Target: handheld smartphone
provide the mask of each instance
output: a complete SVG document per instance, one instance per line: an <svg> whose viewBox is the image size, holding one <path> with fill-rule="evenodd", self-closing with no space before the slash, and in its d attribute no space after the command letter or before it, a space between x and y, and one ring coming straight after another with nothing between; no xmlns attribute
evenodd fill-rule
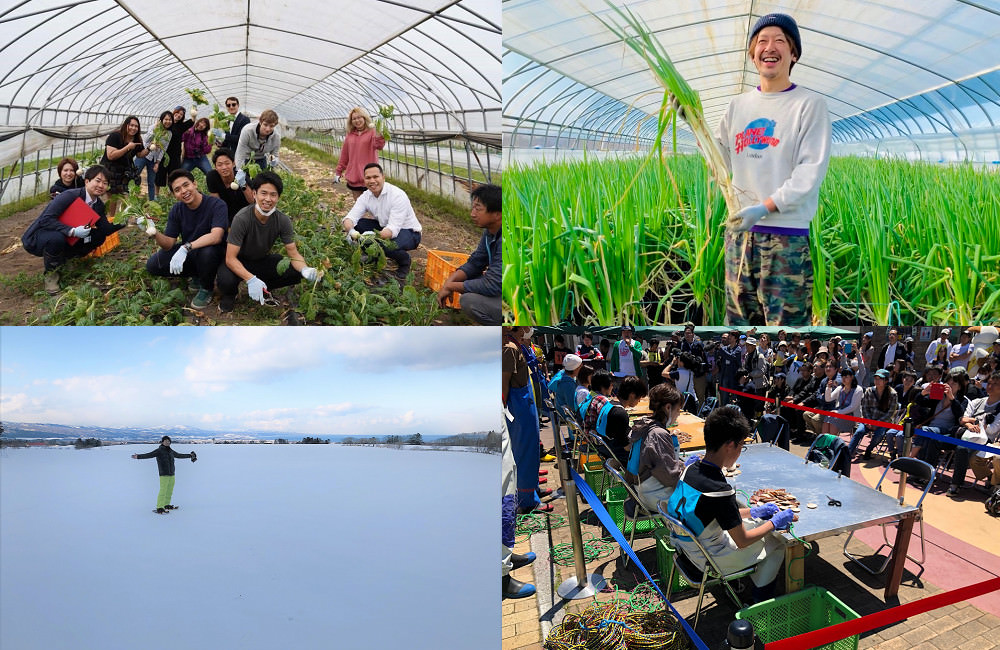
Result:
<svg viewBox="0 0 1000 650"><path fill-rule="evenodd" d="M935 382L930 384L929 393L929 398L938 400L943 399L944 395L944 391L945 385L944 383Z"/></svg>
<svg viewBox="0 0 1000 650"><path fill-rule="evenodd" d="M844 352L848 354L852 353L852 344L851 342L847 342L845 343L844 344Z"/></svg>

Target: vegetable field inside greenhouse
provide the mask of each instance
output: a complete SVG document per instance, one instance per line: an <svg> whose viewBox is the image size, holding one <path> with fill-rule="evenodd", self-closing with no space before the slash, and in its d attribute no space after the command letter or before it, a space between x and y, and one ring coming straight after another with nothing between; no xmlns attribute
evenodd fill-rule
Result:
<svg viewBox="0 0 1000 650"><path fill-rule="evenodd" d="M201 311L189 305L194 291L188 280L154 277L145 270L146 260L158 247L135 225L119 232L121 244L100 257L72 260L62 268L63 291L51 297L43 289L41 259L27 254L19 244L21 234L42 209L41 205L0 218L0 322L7 324L95 325L218 324L329 324L333 325L464 324L468 321L458 311L438 308L435 292L422 285L427 248L472 250L481 232L467 219L467 210L448 201L406 188L427 232L420 249L413 251L413 273L404 287L388 277L385 256L361 263L362 247L347 244L340 230L340 220L353 203L349 194L333 185L328 161L318 152L289 141L294 150L282 150L282 157L294 171L281 173L285 188L277 208L291 216L298 250L309 265L324 271L320 280L275 290L276 305L261 305L249 300L243 290L232 313L219 313L216 301ZM154 221L161 230L174 199L168 191L159 193ZM131 202L144 206L145 191L139 196L134 186ZM287 255L279 239L271 252ZM203 175L195 172L200 188L205 192ZM120 221L128 208L116 215Z"/></svg>
<svg viewBox="0 0 1000 650"><path fill-rule="evenodd" d="M503 233L507 248L520 254L504 256L503 292L506 318L517 323L553 324L566 321L594 324L625 320L643 325L691 320L707 324L722 323L725 316L723 243L726 209L720 193L707 182L704 162L697 156L652 157L513 166L506 171L507 195ZM814 279L812 311L813 324L984 322L1000 319L1000 177L995 169L878 159L834 157L820 192L820 207L810 229Z"/></svg>

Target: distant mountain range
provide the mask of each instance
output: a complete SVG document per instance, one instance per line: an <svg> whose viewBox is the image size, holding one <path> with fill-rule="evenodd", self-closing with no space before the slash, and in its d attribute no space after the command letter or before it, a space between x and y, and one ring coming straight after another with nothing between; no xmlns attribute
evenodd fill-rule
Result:
<svg viewBox="0 0 1000 650"><path fill-rule="evenodd" d="M159 441L162 436L167 435L176 440L206 440L217 439L240 440L273 440L281 438L296 442L307 435L337 441L348 437L357 438L371 435L363 433L330 435L292 432L211 430L181 425L167 425L155 427L111 427L77 426L43 423L22 423L4 421L3 438L32 439L60 439L95 438L105 441ZM424 441L434 441L450 437L450 434L421 434ZM489 432L483 431L470 434L484 436ZM405 437L411 434L399 433Z"/></svg>

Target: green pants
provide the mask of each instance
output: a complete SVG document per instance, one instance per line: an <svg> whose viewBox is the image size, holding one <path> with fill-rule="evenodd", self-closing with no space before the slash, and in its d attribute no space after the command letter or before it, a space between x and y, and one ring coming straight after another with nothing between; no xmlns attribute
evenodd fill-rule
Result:
<svg viewBox="0 0 1000 650"><path fill-rule="evenodd" d="M160 488L157 500L157 508L162 508L169 504L170 504L175 481L175 476L172 475L168 476L160 476Z"/></svg>

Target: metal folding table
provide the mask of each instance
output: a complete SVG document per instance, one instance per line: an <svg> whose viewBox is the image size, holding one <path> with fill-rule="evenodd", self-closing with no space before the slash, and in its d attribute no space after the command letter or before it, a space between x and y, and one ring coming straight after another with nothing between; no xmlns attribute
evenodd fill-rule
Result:
<svg viewBox="0 0 1000 650"><path fill-rule="evenodd" d="M870 526L899 521L894 547L894 558L888 569L884 596L888 598L897 595L913 524L918 514L916 506L900 505L897 499L816 464L806 462L801 458L776 446L765 444L747 445L737 462L742 473L728 480L748 496L762 488L783 488L800 501L799 520L793 524L795 535L804 541L811 541ZM804 580L804 546L786 532L786 591L791 592L800 589ZM841 507L828 505L829 496L841 502ZM806 508L808 503L818 504L816 509Z"/></svg>

